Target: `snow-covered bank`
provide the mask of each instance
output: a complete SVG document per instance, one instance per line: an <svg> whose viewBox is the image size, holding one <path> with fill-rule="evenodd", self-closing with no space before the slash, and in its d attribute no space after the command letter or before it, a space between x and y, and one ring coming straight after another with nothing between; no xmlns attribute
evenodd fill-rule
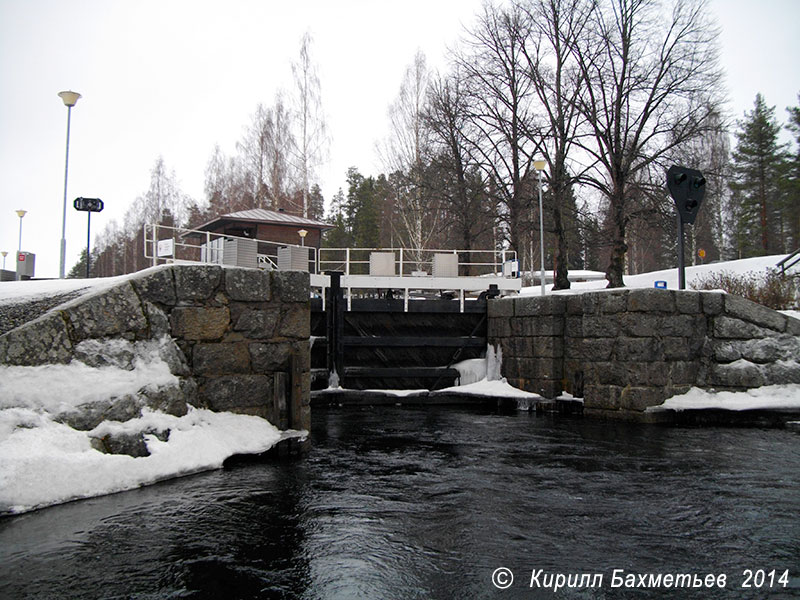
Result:
<svg viewBox="0 0 800 600"><path fill-rule="evenodd" d="M669 398L661 405L648 408L648 412L666 409L678 411L690 410L717 409L734 411L757 410L800 410L800 385L794 384L785 385L770 385L739 392L705 390L698 388L693 388L687 393Z"/></svg>
<svg viewBox="0 0 800 600"><path fill-rule="evenodd" d="M105 419L88 431L78 430L66 424L67 417L76 410L103 404L109 399L135 395L142 387L170 385L177 379L159 352L158 341L130 348L136 354L132 369L113 364L93 367L76 359L67 365L23 366L0 366L0 514L22 512L71 500L122 491L174 477L221 467L225 459L236 454L262 453L286 436L263 418L229 413L219 413L190 407L186 415L176 416L143 407L140 416L123 422ZM100 452L92 445L107 435L143 436L149 456L138 457Z"/></svg>
<svg viewBox="0 0 800 600"><path fill-rule="evenodd" d="M761 257L756 257L731 261L726 261L686 267L686 289L691 289L692 284L705 278L712 274L725 272L733 275L760 274L766 275L769 269L775 269L778 262L785 258L785 254ZM678 289L678 268L673 268L634 275L625 275L623 279L626 286L630 288L653 288L656 281L665 281L668 289ZM603 278L597 278L590 281L578 281L571 284L570 290L556 292L558 293L572 293L601 290L607 287L608 282ZM521 295L538 295L542 292L539 285L521 289ZM585 272L576 272L576 279L585 278ZM552 292L552 284L547 284L546 288L547 292ZM796 272L797 268L792 268L791 272Z"/></svg>

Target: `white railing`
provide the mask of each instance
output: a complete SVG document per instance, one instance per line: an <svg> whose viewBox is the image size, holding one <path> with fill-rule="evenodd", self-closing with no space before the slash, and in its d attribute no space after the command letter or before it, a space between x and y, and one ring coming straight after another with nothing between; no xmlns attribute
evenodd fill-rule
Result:
<svg viewBox="0 0 800 600"><path fill-rule="evenodd" d="M236 236L212 232L154 224L144 224L144 256L151 260L153 266L166 262L196 262L220 264L237 264L232 260L225 260L223 245L224 241L240 240L246 243L256 242L255 266L264 269L278 269L278 251L282 248L304 248L308 253L308 272L319 273L319 257L317 249L313 247L261 239Z"/></svg>
<svg viewBox="0 0 800 600"><path fill-rule="evenodd" d="M346 275L365 275L371 273L372 254L394 254L394 276L403 277L424 276L433 274L435 257L439 255L457 255L457 276L499 275L503 273L504 265L508 267L509 263L516 262L516 252L511 250L472 250L434 249L412 250L404 248L321 248L319 252L319 273L331 270L342 272Z"/></svg>

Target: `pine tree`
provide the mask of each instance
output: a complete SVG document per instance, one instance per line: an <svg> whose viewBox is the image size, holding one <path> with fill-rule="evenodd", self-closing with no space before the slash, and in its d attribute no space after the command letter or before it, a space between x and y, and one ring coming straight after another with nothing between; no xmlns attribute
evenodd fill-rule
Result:
<svg viewBox="0 0 800 600"><path fill-rule="evenodd" d="M790 239L788 250L793 250L800 247L800 93L797 98L799 106L787 108L789 115L788 129L794 134L795 148L788 158L786 176L783 178L786 202L787 222L787 232Z"/></svg>
<svg viewBox="0 0 800 600"><path fill-rule="evenodd" d="M735 226L739 244L738 252L740 256L764 255L783 251L783 238L781 190L779 189L780 175L784 165L785 149L777 140L781 127L774 117L775 107L768 107L760 92L756 97L753 111L746 113L744 120L738 123L739 129L736 133L737 144L733 154L735 168L735 177L730 186L733 193L733 201L738 202L738 206L733 206L733 212L739 217Z"/></svg>

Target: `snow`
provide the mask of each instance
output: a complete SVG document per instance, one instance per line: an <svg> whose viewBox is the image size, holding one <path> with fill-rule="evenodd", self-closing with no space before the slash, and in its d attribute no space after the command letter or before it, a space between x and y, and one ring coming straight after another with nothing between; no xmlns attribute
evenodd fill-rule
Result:
<svg viewBox="0 0 800 600"><path fill-rule="evenodd" d="M90 350L101 356L115 354L110 346L128 344L134 356L132 369L118 365L90 366L76 359L68 365L24 366L0 366L0 513L17 513L72 500L122 491L170 478L221 467L225 459L233 455L264 452L286 436L303 435L299 432L282 433L267 421L258 417L190 408L188 414L178 417L144 408L140 417L125 422L103 421L91 431L79 431L59 421L60 416L80 406L136 392L146 386L175 385L177 380L160 354L162 340L134 344L120 340L109 340ZM137 434L143 432L150 456L141 457L100 453L91 446L91 438L120 433Z"/></svg>
<svg viewBox="0 0 800 600"><path fill-rule="evenodd" d="M777 265L786 255L776 255L750 258L732 261L727 261L686 267L686 288L690 289L693 282L706 278L712 273L726 272L735 275L744 275L749 273L764 274L770 269L775 269ZM678 272L677 268L663 270L634 275L624 275L624 283L629 288L653 288L656 281L667 281L667 289L678 289ZM606 289L607 282L604 278L587 281L577 281L571 284L570 290L558 291L554 293L574 293ZM521 289L520 295L539 295L541 291L540 284ZM570 270L571 279L580 279L586 276L585 272L578 272L574 278ZM552 293L552 284L546 284L546 291ZM552 272L546 278L552 281ZM796 268L792 268L790 272L796 272Z"/></svg>
<svg viewBox="0 0 800 600"><path fill-rule="evenodd" d="M697 388L693 388L685 394L674 396L668 399L661 405L646 410L655 411L669 409L678 411L704 409L720 409L737 411L762 409L779 410L800 410L800 385L793 384L770 385L739 392L721 391L710 391Z"/></svg>

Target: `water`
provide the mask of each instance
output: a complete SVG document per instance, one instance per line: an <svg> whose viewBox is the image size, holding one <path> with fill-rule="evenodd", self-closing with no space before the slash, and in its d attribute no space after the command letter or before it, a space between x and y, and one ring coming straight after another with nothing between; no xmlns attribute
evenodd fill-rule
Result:
<svg viewBox="0 0 800 600"><path fill-rule="evenodd" d="M800 598L800 434L782 430L669 428L541 417L525 413L499 415L453 409L315 409L312 450L308 458L287 462L238 463L222 470L176 480L130 492L77 502L0 520L0 597L7 598L627 598L655 597ZM710 573L728 576L723 590L644 590L611 587L614 568L630 573ZM530 589L531 574L539 569L548 574L602 573L602 587L558 590ZM744 569L789 570L788 587L741 589ZM497 590L490 579L498 567L509 568L516 578L509 589Z"/></svg>

